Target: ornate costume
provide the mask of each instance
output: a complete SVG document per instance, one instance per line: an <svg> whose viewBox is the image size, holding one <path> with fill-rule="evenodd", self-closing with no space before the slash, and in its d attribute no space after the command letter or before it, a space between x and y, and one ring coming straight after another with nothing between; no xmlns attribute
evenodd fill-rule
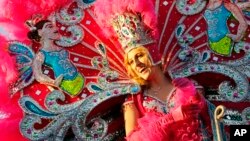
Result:
<svg viewBox="0 0 250 141"><path fill-rule="evenodd" d="M249 100L249 78L250 74L249 61L250 51L249 46L250 40L246 36L239 42L234 44L231 56L223 57L211 50L208 40L210 36L204 13L211 17L205 10L207 2L203 0L190 1L182 0L144 0L125 0L122 5L120 0L112 1L97 0L48 1L42 0L21 2L17 0L7 1L0 1L0 6L5 6L4 12L0 11L0 33L9 41L8 52L15 57L18 70L18 80L10 85L11 100L6 98L9 93L1 93L1 97L5 97L4 103L9 100L8 104L0 106L0 127L9 127L0 132L0 139L5 140L65 140L69 139L76 140L122 140L125 136L121 108L128 94L139 94L132 96L137 100L141 95L141 88L131 80L126 72L123 60L125 52L119 38L128 39L124 44L145 44L130 39L144 39L150 43L147 47L150 53L155 55L151 59L158 65L161 59L163 71L169 74L172 79L180 77L188 77L197 81L205 90L205 98L216 106L222 104L227 108L221 120L226 126L226 132L229 125L236 124L249 124L250 105ZM60 76L59 73L66 71L66 65L61 66L55 65L61 61L71 62L70 75L66 75L60 87L52 89L48 85L37 82L33 74L32 64L38 47L27 40L28 28L24 27L24 23L33 15L38 13L42 14L56 25L61 36L59 40L55 41L56 45L63 48L58 54L62 53L65 59L59 57L54 60L50 59L51 56L43 51L46 65L41 68L43 74L51 78ZM154 111L160 109L165 113L170 109L153 105L160 102L149 96L142 100L141 106L148 110L153 109L154 113L149 117L157 119L164 114ZM206 104L210 115L203 120L205 126L214 129L211 117L213 105ZM104 5L109 5L114 7L120 6L114 17L109 13L100 12ZM229 31L236 31L237 23L230 15L227 25ZM121 13L132 10L135 17L141 17L139 21L130 16L121 17ZM112 24L108 26L109 19L117 18L120 14L119 24ZM72 88L65 78L73 79L73 84L77 84L72 91L67 88ZM215 139L217 135L211 129L206 137ZM7 72L0 62L0 78L4 78L3 72ZM136 30L128 25L139 27L142 20L144 24L142 29ZM173 124L173 129L180 127L187 128L178 124ZM69 96L67 91L78 94L73 97ZM194 122L194 128L202 124ZM226 18L218 23L225 24ZM179 133L170 131L172 136ZM148 122L150 118L145 118L144 122ZM117 30L111 25L117 25ZM139 38L142 34L146 38ZM168 100L170 107L172 100ZM163 55L159 57L158 51ZM102 21L97 17L102 16ZM141 30L141 34L135 34ZM55 69L55 74L51 69ZM81 76L78 83L79 74Z"/></svg>
<svg viewBox="0 0 250 141"><path fill-rule="evenodd" d="M138 94L138 95L131 98L125 103L135 102L140 114L139 117L142 117L138 121L138 125L136 129L129 134L126 139L130 141L137 140L150 140L148 141L157 140L200 140L206 141L213 140L217 140L215 125L213 119L215 106L209 102L203 103L199 104L205 104L200 114L198 119L188 119L178 122L174 122L172 118L165 118L164 122L160 122L154 123L155 121L159 121L164 115L170 113L180 105L178 104L184 103L183 99L188 99L188 95L189 95L188 91L193 88L188 87L181 90L173 89L168 96L166 103L152 96L146 94L146 92ZM225 133L222 125L220 125L221 131L224 139L226 139Z"/></svg>

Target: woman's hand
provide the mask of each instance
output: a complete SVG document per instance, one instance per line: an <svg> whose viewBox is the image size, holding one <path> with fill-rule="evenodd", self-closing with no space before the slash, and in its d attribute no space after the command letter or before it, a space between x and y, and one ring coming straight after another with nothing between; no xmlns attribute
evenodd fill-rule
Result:
<svg viewBox="0 0 250 141"><path fill-rule="evenodd" d="M198 104L201 109L203 108L206 102L206 101L203 95L199 93L194 94L196 95L190 97L189 99L189 103L196 104Z"/></svg>
<svg viewBox="0 0 250 141"><path fill-rule="evenodd" d="M199 104L195 103L187 103L189 104L181 105L180 107L173 111L171 113L174 120L175 121L179 121L189 118L195 119L198 118L199 113L201 112L201 108Z"/></svg>
<svg viewBox="0 0 250 141"><path fill-rule="evenodd" d="M234 42L239 42L240 41L242 37L241 33L238 34L240 35L236 34L238 35L231 34L227 34L227 36L231 38Z"/></svg>
<svg viewBox="0 0 250 141"><path fill-rule="evenodd" d="M191 104L186 104L181 106L182 112L185 120L185 118L198 118L198 114L201 112L201 108L199 104L197 103L189 103Z"/></svg>
<svg viewBox="0 0 250 141"><path fill-rule="evenodd" d="M61 83L63 79L63 75L62 74L58 76L55 80L54 84L56 87L60 87L59 86Z"/></svg>
<svg viewBox="0 0 250 141"><path fill-rule="evenodd" d="M189 79L185 78L177 78L172 81L172 82L174 86L174 87L182 89L180 88L184 88L188 86L193 85L193 84Z"/></svg>

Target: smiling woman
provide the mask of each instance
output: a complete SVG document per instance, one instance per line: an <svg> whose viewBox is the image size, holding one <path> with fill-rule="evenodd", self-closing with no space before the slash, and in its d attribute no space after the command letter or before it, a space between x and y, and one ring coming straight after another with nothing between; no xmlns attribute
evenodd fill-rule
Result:
<svg viewBox="0 0 250 141"><path fill-rule="evenodd" d="M31 31L28 33L28 37L32 40L36 42L40 43L41 47L38 53L37 53L33 62L33 67L35 79L39 82L48 85L56 87L62 90L71 96L75 96L79 94L84 86L84 79L82 75L78 72L76 68L72 63L69 58L69 55L67 51L55 45L54 42L60 38L60 33L59 35L58 29L51 21L47 20L41 20L34 25L31 24L33 23L27 23L30 27ZM42 66L44 65L48 67L49 67L53 70L55 79L53 79L43 73Z"/></svg>
<svg viewBox="0 0 250 141"><path fill-rule="evenodd" d="M136 140L141 139L145 136L147 136L149 140L178 140L182 138L178 136L171 137L173 130L167 129L170 127L174 127L174 123L196 122L196 127L191 127L196 129L191 133L196 135L198 140L200 140L201 133L194 131L198 129L198 116L200 112L204 105L204 100L200 96L196 94L195 88L192 82L187 79L183 78L175 79L171 84L171 80L167 79L161 69L160 65L153 65L152 60L152 56L146 48L142 46L131 48L125 55L125 64L129 74L131 78L140 84L143 88L143 93L141 96L140 94L135 97L130 98L123 104L124 108L124 115L127 140ZM151 130L155 130L155 134L148 134Z"/></svg>
<svg viewBox="0 0 250 141"><path fill-rule="evenodd" d="M125 65L128 71L128 74L136 80L139 84L144 85L146 84L146 81L149 76L151 70L152 62L152 58L147 54L149 54L147 49L145 47L141 46L142 47L139 47L130 51L130 52L125 55L124 59Z"/></svg>
<svg viewBox="0 0 250 141"><path fill-rule="evenodd" d="M170 140L172 141L181 140L185 141L188 140L201 141L201 140L205 141L216 140L216 134L213 134L213 130L214 126L212 120L212 116L210 110L215 108L213 105L204 99L200 93L196 91L194 84L186 78L178 78L171 81L163 72L160 64L153 64L152 57L154 54L149 53L148 49L142 46L138 46L133 48L126 52L125 57L125 65L130 76L134 80L142 86L142 93L138 94L135 96L129 96L123 106L125 125L126 139L130 141L144 140L153 141L166 141Z"/></svg>

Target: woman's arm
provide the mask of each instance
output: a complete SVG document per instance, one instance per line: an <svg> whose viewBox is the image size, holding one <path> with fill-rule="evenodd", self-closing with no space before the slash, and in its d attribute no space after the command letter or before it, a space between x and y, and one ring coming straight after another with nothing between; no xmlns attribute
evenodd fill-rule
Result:
<svg viewBox="0 0 250 141"><path fill-rule="evenodd" d="M43 74L42 68L43 62L44 64L44 59L45 59L43 54L40 52L38 53L37 53L34 60L32 65L34 72L35 79L39 82L43 84L49 85L52 86L58 87L59 84L61 84L57 82L62 80L62 76L59 76L58 79L54 80L49 77L48 76ZM59 79L61 80L58 80Z"/></svg>
<svg viewBox="0 0 250 141"><path fill-rule="evenodd" d="M230 34L227 35L234 40L236 42L240 41L244 35L245 32L248 26L246 21L241 10L238 6L234 4L229 2L225 2L225 6L230 12L231 10L231 12L237 20L238 20L239 24L238 28L237 33L236 35Z"/></svg>
<svg viewBox="0 0 250 141"><path fill-rule="evenodd" d="M125 123L125 128L126 136L132 131L136 128L137 124L137 121L139 117L139 113L138 110L135 105L133 101L128 101L124 103L123 106L124 117Z"/></svg>

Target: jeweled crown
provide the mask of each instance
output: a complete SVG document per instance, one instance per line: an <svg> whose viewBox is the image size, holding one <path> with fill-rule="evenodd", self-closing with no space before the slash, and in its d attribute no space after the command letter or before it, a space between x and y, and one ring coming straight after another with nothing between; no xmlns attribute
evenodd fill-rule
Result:
<svg viewBox="0 0 250 141"><path fill-rule="evenodd" d="M125 52L127 52L133 48L137 47L138 46L150 44L154 42L153 38L150 35L150 30L146 28L146 27L142 21L140 15L135 14L131 13L125 13L121 15L119 15L113 19L112 25L115 31L116 32L120 42Z"/></svg>

